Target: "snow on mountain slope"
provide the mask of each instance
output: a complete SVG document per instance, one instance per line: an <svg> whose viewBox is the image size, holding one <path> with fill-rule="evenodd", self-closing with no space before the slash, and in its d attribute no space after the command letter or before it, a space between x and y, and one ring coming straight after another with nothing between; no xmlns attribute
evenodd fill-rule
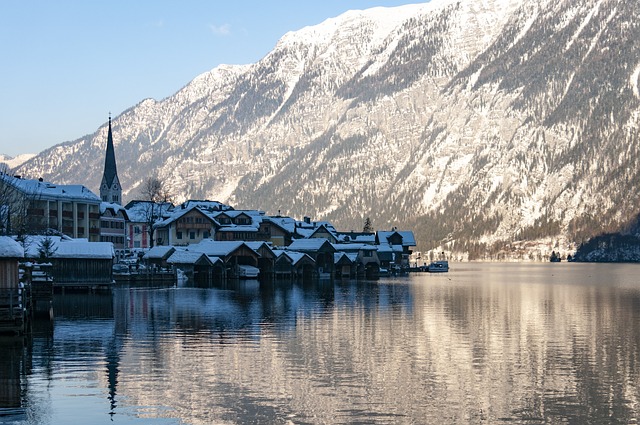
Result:
<svg viewBox="0 0 640 425"><path fill-rule="evenodd" d="M463 256L541 258L550 250L569 249L590 235L620 227L638 213L640 166L638 72L640 10L624 0L464 0L435 0L426 4L351 12L286 35L262 61L246 66L222 66L198 77L173 96L160 101L145 100L113 120L118 168L128 199L135 198L144 179L155 172L168 181L179 199L206 198L287 214L333 220L341 228L360 229L365 217L371 217L375 227L413 226L421 249L448 249ZM103 126L95 134L45 151L24 165L19 172L64 183L81 181L96 189L101 176L106 130Z"/></svg>

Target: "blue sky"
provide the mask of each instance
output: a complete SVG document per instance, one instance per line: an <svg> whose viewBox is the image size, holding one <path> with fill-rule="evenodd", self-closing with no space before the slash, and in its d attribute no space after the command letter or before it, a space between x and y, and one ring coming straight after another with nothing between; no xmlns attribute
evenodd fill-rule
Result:
<svg viewBox="0 0 640 425"><path fill-rule="evenodd" d="M267 54L285 32L316 24L351 9L364 9L377 6L397 6L421 1L383 0L296 0L259 1L255 0L172 0L116 0L101 2L90 0L1 0L0 5L0 152L13 156L22 153L37 153L56 144L76 139L92 132L107 121L109 112L116 116L145 98L162 99L174 93L198 75L222 64L244 64L256 62Z"/></svg>

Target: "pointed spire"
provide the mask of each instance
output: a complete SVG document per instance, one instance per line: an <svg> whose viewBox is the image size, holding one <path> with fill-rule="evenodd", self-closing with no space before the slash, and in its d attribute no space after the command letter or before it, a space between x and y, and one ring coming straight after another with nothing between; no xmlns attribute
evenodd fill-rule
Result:
<svg viewBox="0 0 640 425"><path fill-rule="evenodd" d="M109 119L106 152L104 170L104 180L110 188L113 183L114 179L117 175L117 171L113 141L111 121L111 115L109 112Z"/></svg>

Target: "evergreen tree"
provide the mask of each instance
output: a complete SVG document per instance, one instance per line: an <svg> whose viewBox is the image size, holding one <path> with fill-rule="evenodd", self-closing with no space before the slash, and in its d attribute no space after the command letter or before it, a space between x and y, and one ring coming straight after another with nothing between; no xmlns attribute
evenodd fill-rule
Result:
<svg viewBox="0 0 640 425"><path fill-rule="evenodd" d="M57 249L53 240L50 236L45 236L41 241L38 246L38 253L41 260L47 260L54 255Z"/></svg>
<svg viewBox="0 0 640 425"><path fill-rule="evenodd" d="M372 223L370 218L368 217L367 217L364 224L363 231L365 233L373 233L374 231Z"/></svg>

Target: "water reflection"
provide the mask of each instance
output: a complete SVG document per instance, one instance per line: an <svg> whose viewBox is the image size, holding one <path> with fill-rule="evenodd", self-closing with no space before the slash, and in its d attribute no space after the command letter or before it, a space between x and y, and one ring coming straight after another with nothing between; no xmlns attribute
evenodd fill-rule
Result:
<svg viewBox="0 0 640 425"><path fill-rule="evenodd" d="M54 300L55 322L37 331L25 342L1 345L2 367L0 399L3 408L18 409L17 422L34 423L295 423L589 423L636 423L640 410L640 286L636 266L540 265L470 265L459 265L447 275L425 275L371 282L261 283L250 281L209 288L119 288L111 295L69 295Z"/></svg>

